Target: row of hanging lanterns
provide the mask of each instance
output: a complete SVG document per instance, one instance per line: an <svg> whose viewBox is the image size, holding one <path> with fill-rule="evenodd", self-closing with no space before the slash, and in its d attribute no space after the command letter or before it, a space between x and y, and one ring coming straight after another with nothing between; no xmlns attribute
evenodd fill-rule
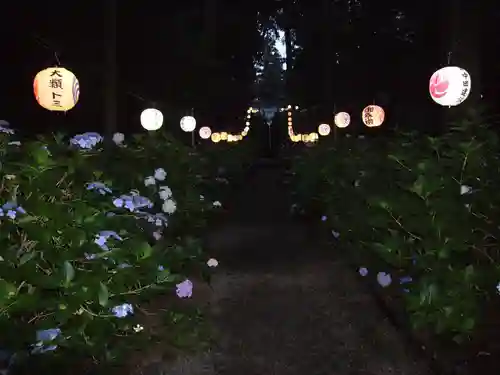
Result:
<svg viewBox="0 0 500 375"><path fill-rule="evenodd" d="M69 111L78 103L80 95L80 85L78 79L71 71L61 67L52 67L43 70L36 74L33 84L34 96L40 106L51 111ZM429 93L433 101L442 106L458 106L467 99L471 91L471 76L466 70L456 66L447 66L436 71L429 80ZM158 130L163 125L163 115L158 109L148 108L141 113L140 120L144 128L151 131ZM364 124L369 127L379 126L384 122L385 114L382 108L375 105L365 107L362 116ZM350 115L344 112L336 113L334 121L336 126L340 128L349 126L350 120ZM196 127L196 120L191 116L186 116L181 119L181 128L186 132L193 132ZM244 130L239 134L244 137L249 131L251 114L258 111L250 107L248 111ZM290 122L292 106L280 110L288 110ZM326 127L322 127L322 133L326 132ZM206 137L206 128L203 133Z"/></svg>
<svg viewBox="0 0 500 375"><path fill-rule="evenodd" d="M316 134L315 132L307 134L295 134L293 127L292 105L290 105L284 109L287 110L287 118L289 138L294 142L315 142L319 140L319 136L328 136L331 132L331 125L324 123L319 125ZM369 105L363 109L361 116L364 124L368 127L377 127L382 125L385 119L385 112L382 107L375 105ZM351 116L346 112L339 112L334 117L334 124L339 128L346 128L351 123Z"/></svg>

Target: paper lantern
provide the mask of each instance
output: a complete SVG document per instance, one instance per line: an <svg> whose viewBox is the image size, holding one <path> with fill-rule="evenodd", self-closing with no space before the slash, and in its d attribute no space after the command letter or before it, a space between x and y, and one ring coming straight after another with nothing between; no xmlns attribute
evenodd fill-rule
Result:
<svg viewBox="0 0 500 375"><path fill-rule="evenodd" d="M364 124L368 127L377 127L381 125L384 121L385 117L385 113L383 109L379 106L375 105L370 105L366 107L365 108L362 113L362 117Z"/></svg>
<svg viewBox="0 0 500 375"><path fill-rule="evenodd" d="M221 132L220 135L220 139L226 141L228 137L228 133L226 132Z"/></svg>
<svg viewBox="0 0 500 375"><path fill-rule="evenodd" d="M210 128L206 126L205 126L201 128L200 127L199 134L202 139L207 139L211 137L212 132Z"/></svg>
<svg viewBox="0 0 500 375"><path fill-rule="evenodd" d="M331 129L330 125L326 124L320 124L318 127L318 131L319 135L324 136L328 136L326 135L330 134Z"/></svg>
<svg viewBox="0 0 500 375"><path fill-rule="evenodd" d="M34 93L36 99L39 105L48 110L53 111L67 111L73 108L78 101L80 93L79 83L75 75L70 71L64 68L58 67L52 67L41 71L36 75L33 83Z"/></svg>
<svg viewBox="0 0 500 375"><path fill-rule="evenodd" d="M339 128L343 128L347 127L350 123L350 115L346 112L340 112L335 115L334 120L335 125Z"/></svg>
<svg viewBox="0 0 500 375"><path fill-rule="evenodd" d="M212 132L211 137L212 142L216 143L220 142L221 138L220 133L213 133Z"/></svg>
<svg viewBox="0 0 500 375"><path fill-rule="evenodd" d="M181 118L180 122L180 126L183 131L188 132L192 132L195 130L196 126L196 121L194 117L190 116L185 116Z"/></svg>
<svg viewBox="0 0 500 375"><path fill-rule="evenodd" d="M470 93L471 89L471 77L467 71L458 67L445 67L435 72L431 77L429 83L429 92L433 100L438 104L445 106L457 106L466 100Z"/></svg>
<svg viewBox="0 0 500 375"><path fill-rule="evenodd" d="M140 116L140 120L141 124L144 129L149 131L153 131L157 130L161 128L163 123L163 114L158 109L152 108L148 108L143 111Z"/></svg>

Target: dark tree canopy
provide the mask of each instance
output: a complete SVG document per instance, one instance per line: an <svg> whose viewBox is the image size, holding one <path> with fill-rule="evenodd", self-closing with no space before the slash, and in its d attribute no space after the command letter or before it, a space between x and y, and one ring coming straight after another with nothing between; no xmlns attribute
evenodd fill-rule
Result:
<svg viewBox="0 0 500 375"><path fill-rule="evenodd" d="M419 3L388 0L381 2L362 0L274 0L247 2L216 0L164 3L147 0L139 2L119 2L116 10L118 105L118 131L137 131L139 113L144 107L157 106L164 112L168 126L176 131L179 117L195 109L197 116L216 129L240 129L245 108L255 100L262 104L279 106L291 102L306 108L316 117L329 119L334 109L344 108L355 113L374 101L387 107L400 123L408 119L409 113L441 112L428 98L427 81L433 72L447 63L448 53L452 50L451 63L465 67L473 76L473 93L469 104L476 103L482 94L485 102L498 95L497 49L496 33L499 15L491 0L474 7L464 0L448 0L439 4L428 0ZM9 53L3 54L2 63L7 74L2 85L2 116L23 126L42 131L71 127L75 130L102 129L105 109L106 64L105 57L109 44L109 12L108 1L72 4L60 1L30 4L29 9L13 4L5 6L2 38ZM50 113L37 106L32 95L32 78L40 70L58 62L76 73L81 85L80 105L65 115ZM279 35L278 30L284 31L288 46L287 71L283 73L281 66L284 61L277 52L274 44Z"/></svg>

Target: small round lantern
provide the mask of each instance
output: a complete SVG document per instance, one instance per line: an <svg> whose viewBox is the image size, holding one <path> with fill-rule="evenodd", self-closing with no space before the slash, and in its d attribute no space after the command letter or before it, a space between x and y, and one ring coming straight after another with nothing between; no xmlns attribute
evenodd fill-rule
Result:
<svg viewBox="0 0 500 375"><path fill-rule="evenodd" d="M212 142L217 143L221 141L221 138L220 133L215 132L211 134L211 138Z"/></svg>
<svg viewBox="0 0 500 375"><path fill-rule="evenodd" d="M362 119L364 124L368 127L376 127L381 126L385 119L385 113L383 109L379 106L375 105L370 105L365 107L362 113Z"/></svg>
<svg viewBox="0 0 500 375"><path fill-rule="evenodd" d="M331 129L330 125L326 124L320 124L318 127L318 131L319 135L324 136L330 135Z"/></svg>
<svg viewBox="0 0 500 375"><path fill-rule="evenodd" d="M452 66L443 68L435 72L431 77L429 83L429 92L432 99L438 104L445 106L457 106L466 100L470 93L471 89L471 78L468 72L461 68Z"/></svg>
<svg viewBox="0 0 500 375"><path fill-rule="evenodd" d="M350 115L346 112L340 112L335 115L334 120L335 125L339 128L343 128L347 127L350 123Z"/></svg>
<svg viewBox="0 0 500 375"><path fill-rule="evenodd" d="M183 116L180 121L180 125L181 129L185 132L192 132L195 130L196 126L196 121L194 117L190 116Z"/></svg>
<svg viewBox="0 0 500 375"><path fill-rule="evenodd" d="M206 126L205 126L199 129L199 136L203 139L207 139L211 137L212 132L210 128Z"/></svg>
<svg viewBox="0 0 500 375"><path fill-rule="evenodd" d="M163 114L158 109L152 108L148 108L143 111L140 116L140 120L142 127L146 130L151 131L155 131L161 128L163 123Z"/></svg>
<svg viewBox="0 0 500 375"><path fill-rule="evenodd" d="M52 67L41 71L36 75L33 84L35 98L40 106L51 111L67 111L73 108L78 101L80 93L80 88L79 83L75 75L70 71L64 68L58 67Z"/></svg>

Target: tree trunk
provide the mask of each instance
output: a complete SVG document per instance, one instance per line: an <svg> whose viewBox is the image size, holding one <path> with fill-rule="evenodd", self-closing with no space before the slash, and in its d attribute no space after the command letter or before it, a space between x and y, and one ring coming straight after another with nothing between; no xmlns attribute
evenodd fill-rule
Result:
<svg viewBox="0 0 500 375"><path fill-rule="evenodd" d="M322 105L324 113L321 115L331 117L334 103L332 88L333 82L333 73L332 69L333 65L332 52L332 30L331 26L332 22L331 15L331 0L323 0L323 19L322 19L324 35L323 42L323 57L322 61L324 78L323 83L323 101Z"/></svg>
<svg viewBox="0 0 500 375"><path fill-rule="evenodd" d="M106 49L106 65L104 81L106 85L104 90L105 96L105 135L107 140L110 140L112 135L116 131L117 119L117 42L116 38L117 28L116 0L108 0L108 16L107 18L109 22L108 31L108 37Z"/></svg>
<svg viewBox="0 0 500 375"><path fill-rule="evenodd" d="M286 51L286 60L285 83L285 96L286 104L295 105L295 103L292 103L294 99L291 95L291 73L293 61L293 48L290 17L289 13L284 13L287 20L286 25L284 32L285 43ZM284 11L287 12L287 10Z"/></svg>
<svg viewBox="0 0 500 375"><path fill-rule="evenodd" d="M214 98L212 94L207 96L208 92L214 92L211 89L215 83L213 78L217 79L216 68L216 35L217 29L216 25L217 19L217 0L204 0L203 19L203 61L203 65L200 72L202 75L199 82L202 84L205 89L201 90L202 96L198 98L200 107L202 107L205 111L208 108L213 108L214 103L218 102L218 98ZM207 100L208 98L212 98L212 100Z"/></svg>
<svg viewBox="0 0 500 375"><path fill-rule="evenodd" d="M460 67L468 71L471 77L471 93L465 102L459 106L446 111L445 118L445 122L455 121L459 121L463 116L467 109L476 107L481 97L481 64L480 36L481 8L465 0L449 0L448 6L445 12L451 9L448 33L449 56L447 65Z"/></svg>

